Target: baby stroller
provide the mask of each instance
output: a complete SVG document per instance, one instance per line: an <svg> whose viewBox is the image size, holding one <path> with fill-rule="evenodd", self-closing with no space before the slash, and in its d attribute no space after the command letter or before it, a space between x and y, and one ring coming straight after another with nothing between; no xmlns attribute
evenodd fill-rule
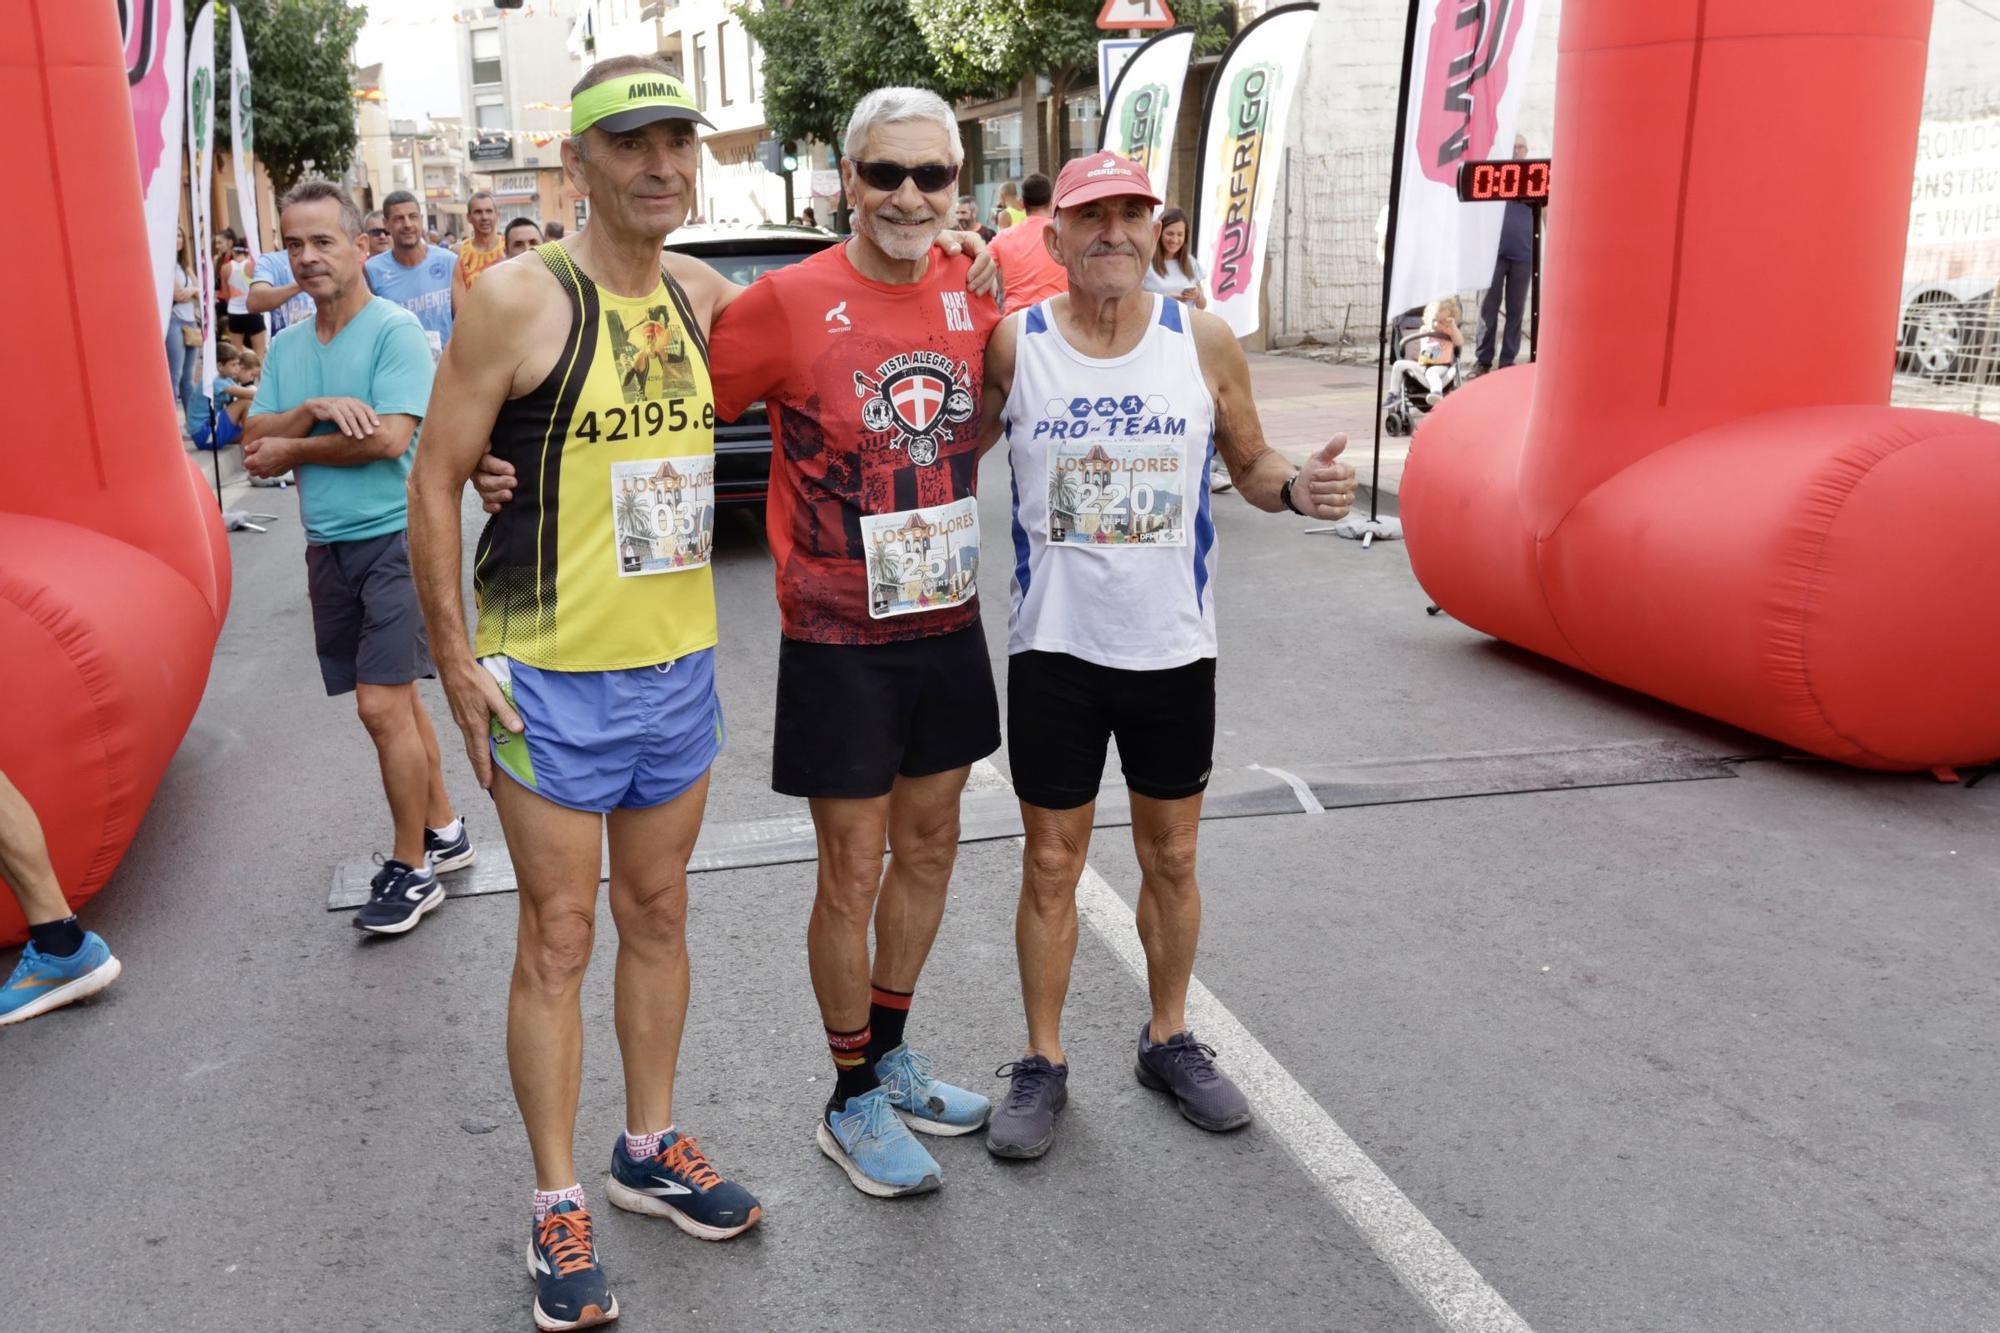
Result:
<svg viewBox="0 0 2000 1333"><path fill-rule="evenodd" d="M1391 329L1393 356L1390 372L1390 391L1384 403L1384 432L1391 436L1406 436L1413 433L1420 418L1435 406L1434 395L1439 399L1455 390L1463 380L1456 358L1448 365L1424 367L1418 361L1419 344L1427 337L1436 337L1423 331L1425 309L1417 306L1397 317ZM1425 370L1433 372L1432 378L1426 378Z"/></svg>

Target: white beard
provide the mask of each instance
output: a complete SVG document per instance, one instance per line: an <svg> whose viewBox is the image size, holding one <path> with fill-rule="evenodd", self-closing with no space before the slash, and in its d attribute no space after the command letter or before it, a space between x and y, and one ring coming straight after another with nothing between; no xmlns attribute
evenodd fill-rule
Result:
<svg viewBox="0 0 2000 1333"><path fill-rule="evenodd" d="M942 219L934 220L931 225L920 230L904 225L882 222L872 213L866 220L866 226L870 239L889 257L900 261L911 262L922 259L928 252L943 227Z"/></svg>

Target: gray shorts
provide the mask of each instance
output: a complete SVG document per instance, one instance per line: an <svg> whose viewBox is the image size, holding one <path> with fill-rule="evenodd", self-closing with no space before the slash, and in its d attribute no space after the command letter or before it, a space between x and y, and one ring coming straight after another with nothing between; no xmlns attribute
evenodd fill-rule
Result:
<svg viewBox="0 0 2000 1333"><path fill-rule="evenodd" d="M399 686L433 675L424 622L412 577L406 531L374 538L306 547L309 590L319 664L328 695L352 692L358 683Z"/></svg>

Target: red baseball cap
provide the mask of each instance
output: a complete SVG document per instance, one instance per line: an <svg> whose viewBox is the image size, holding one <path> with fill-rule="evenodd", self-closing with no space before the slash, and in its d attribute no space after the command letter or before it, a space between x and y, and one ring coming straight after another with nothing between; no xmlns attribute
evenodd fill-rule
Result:
<svg viewBox="0 0 2000 1333"><path fill-rule="evenodd" d="M1145 198L1156 205L1164 202L1154 189L1143 167L1131 159L1109 152L1101 152L1068 162L1061 170L1054 188L1052 204L1058 210L1105 197L1136 196Z"/></svg>

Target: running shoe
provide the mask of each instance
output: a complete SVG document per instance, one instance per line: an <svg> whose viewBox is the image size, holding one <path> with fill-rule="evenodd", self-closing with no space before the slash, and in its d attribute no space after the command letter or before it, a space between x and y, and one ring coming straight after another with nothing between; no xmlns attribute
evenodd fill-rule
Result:
<svg viewBox="0 0 2000 1333"><path fill-rule="evenodd" d="M356 928L379 934L404 933L414 928L425 914L440 905L446 896L444 887L428 867L415 868L393 859L385 861L371 882L371 897L356 913L353 923Z"/></svg>
<svg viewBox="0 0 2000 1333"><path fill-rule="evenodd" d="M592 1238L592 1223L589 1212L566 1198L556 1203L542 1221L533 1224L527 1251L528 1269L536 1284L534 1315L537 1328L547 1333L600 1326L618 1319L617 1299L608 1291L608 1278L599 1261Z"/></svg>
<svg viewBox="0 0 2000 1333"><path fill-rule="evenodd" d="M662 1140L660 1152L648 1159L630 1157L626 1135L620 1134L615 1144L606 1188L612 1204L627 1211L667 1218L683 1231L704 1240L724 1241L744 1233L762 1218L759 1203L744 1187L723 1178L706 1159L693 1136L675 1133Z"/></svg>
<svg viewBox="0 0 2000 1333"><path fill-rule="evenodd" d="M32 942L28 943L0 995L0 1026L21 1022L96 994L110 985L121 974L122 966L97 933L86 930L82 947L69 956L53 956L40 952Z"/></svg>
<svg viewBox="0 0 2000 1333"><path fill-rule="evenodd" d="M845 1171L854 1187L874 1197L895 1197L934 1191L941 1185L941 1169L896 1113L885 1089L880 1087L847 1100L844 1110L829 1109L816 1127L816 1141L823 1152Z"/></svg>
<svg viewBox="0 0 2000 1333"><path fill-rule="evenodd" d="M461 819L459 835L448 843L427 827L424 832L424 849L429 868L435 874L449 873L472 865L477 857L469 838L469 830Z"/></svg>
<svg viewBox="0 0 2000 1333"><path fill-rule="evenodd" d="M934 1079L932 1060L912 1050L906 1043L893 1048L876 1063L875 1072L892 1105L900 1112L911 1129L938 1136L955 1136L973 1132L986 1124L991 1111L991 1100L981 1095Z"/></svg>
<svg viewBox="0 0 2000 1333"><path fill-rule="evenodd" d="M1246 1096L1213 1062L1215 1050L1194 1040L1192 1032L1181 1032L1156 1045L1149 1040L1150 1022L1141 1028L1136 1069L1138 1081L1148 1088L1170 1094L1175 1098L1182 1116L1200 1127L1217 1133L1245 1126L1252 1119Z"/></svg>
<svg viewBox="0 0 2000 1333"><path fill-rule="evenodd" d="M1045 1154L1053 1144L1057 1113L1066 1106L1068 1066L1055 1064L1042 1056L1032 1055L996 1070L996 1076L1010 1078L1010 1086L1002 1105L993 1114L988 1128L987 1147L996 1156L1013 1159L1035 1159Z"/></svg>

